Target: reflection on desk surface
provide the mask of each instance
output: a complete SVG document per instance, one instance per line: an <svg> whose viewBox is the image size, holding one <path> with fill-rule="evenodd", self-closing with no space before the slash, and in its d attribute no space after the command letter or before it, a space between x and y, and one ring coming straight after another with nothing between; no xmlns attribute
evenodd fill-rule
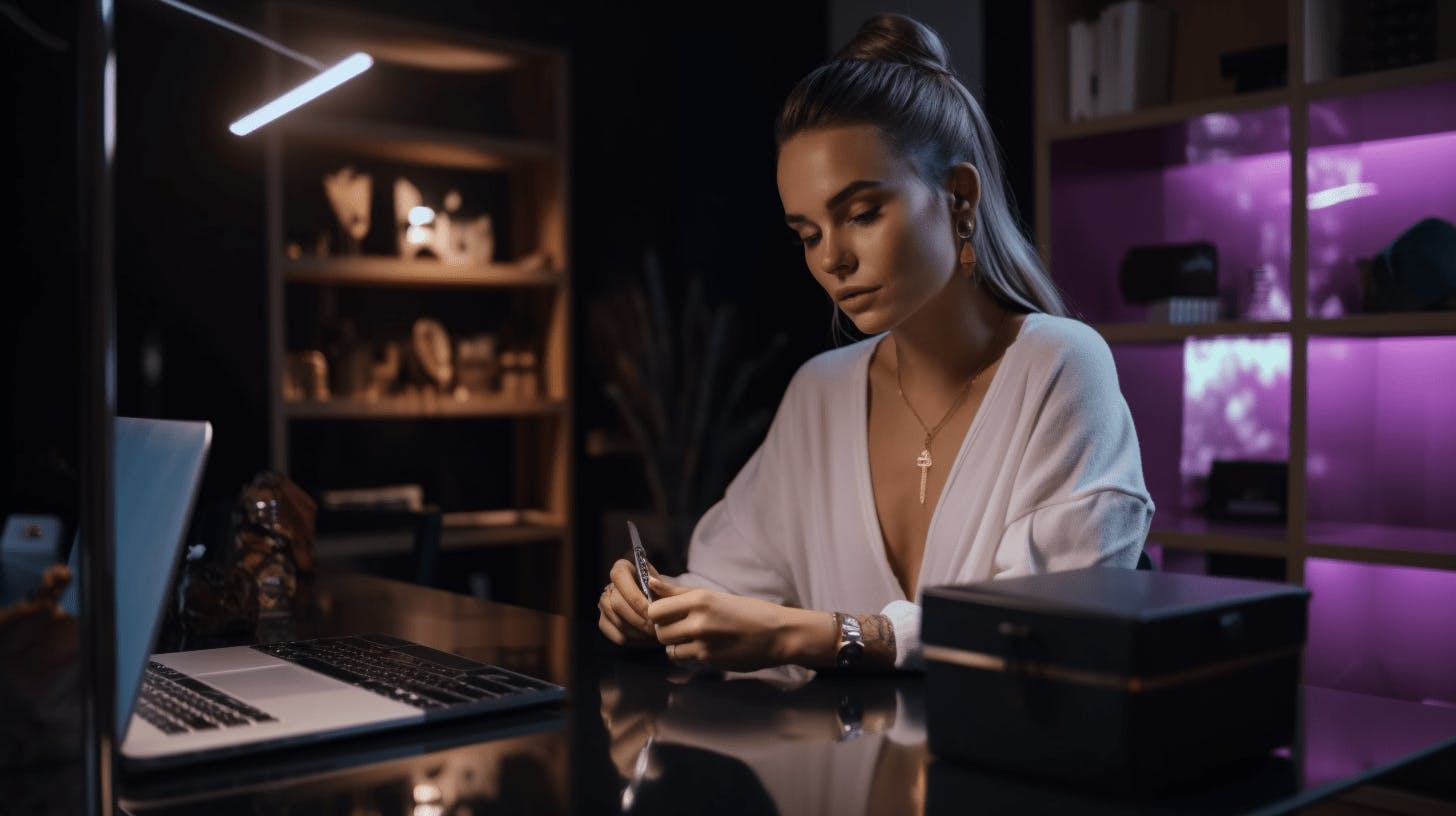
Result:
<svg viewBox="0 0 1456 816"><path fill-rule="evenodd" d="M935 760L926 749L923 683L918 675L838 676L791 669L727 675L671 665L659 652L624 652L604 644L592 623L569 626L553 616L402 585L383 588L379 582L339 582L329 588L330 606L306 634L387 628L390 620L403 620L412 639L480 659L533 655L570 691L570 701L553 709L433 726L214 767L179 778L124 778L121 787L126 808L135 814L230 813L403 814L414 816L497 813L634 813L831 814L838 816L965 813L1214 814L1294 812L1402 765L1401 774L1421 766L1410 759L1427 753L1438 770L1399 783L1420 802L1456 813L1456 710L1308 687L1303 688L1302 739L1292 750L1255 767L1225 771L1214 782L1155 800L1123 801ZM570 666L558 656L575 647ZM1428 781L1446 778L1444 791Z"/></svg>

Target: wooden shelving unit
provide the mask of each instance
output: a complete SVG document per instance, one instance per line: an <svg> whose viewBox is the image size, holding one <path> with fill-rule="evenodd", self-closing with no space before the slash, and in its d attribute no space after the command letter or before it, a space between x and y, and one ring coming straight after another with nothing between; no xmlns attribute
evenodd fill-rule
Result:
<svg viewBox="0 0 1456 816"><path fill-rule="evenodd" d="M1456 415L1456 389L1446 363L1430 374L1399 365L1399 396L1386 396L1395 373L1381 380L1376 361L1425 343L1422 360L1456 358L1456 312L1360 313L1357 307L1327 318L1321 306L1329 299L1329 275L1350 261L1351 234L1372 218L1331 221L1308 196L1339 183L1338 173L1378 172L1372 151L1400 152L1389 140L1443 140L1455 134L1456 46L1447 16L1433 62L1338 76L1337 60L1315 47L1341 41L1327 26L1338 0L1233 1L1152 0L1175 14L1171 99L1164 104L1106 117L1070 121L1067 27L1074 19L1094 19L1109 3L1099 0L1038 0L1035 9L1035 222L1038 244L1054 279L1076 291L1072 305L1125 359L1177 369L1178 377L1120 368L1124 388L1152 419L1182 403L1187 373L1178 364L1186 344L1206 338L1277 338L1287 342L1289 518L1283 525L1244 527L1216 525L1175 501L1159 504L1149 541L1168 549L1256 557L1282 563L1287 580L1304 584L1314 561L1327 577L1331 561L1374 583L1405 571L1456 572L1456 525L1431 525L1418 517L1400 520L1395 499L1380 505L1387 519L1327 520L1320 513L1335 514L1328 469L1351 464L1329 461L1330 450L1359 446L1370 471L1349 498L1378 493L1391 465L1379 448L1398 435L1425 474L1424 511L1403 510L1412 516L1438 516L1456 503L1456 479L1441 452L1421 461L1421 437L1441 451L1450 445L1450 424L1416 418L1405 427L1348 427L1335 383L1347 376L1365 377L1347 398L1356 403L1405 398L1427 414ZM1116 259L1132 243L1180 242L1197 230L1224 231L1220 253L1239 242L1264 243L1265 255L1287 259L1287 319L1228 318L1185 326L1138 322L1130 309L1106 295L1118 290ZM1445 180L1456 166L1455 146L1434 163L1427 152L1419 164L1429 172L1387 176L1355 195L1381 194L1382 216L1396 210L1405 225L1430 215L1456 221L1456 206ZM1274 88L1233 94L1232 83L1217 78L1217 55L1272 44L1287 44L1287 81ZM1138 424L1149 481L1178 477L1183 455L1178 427L1149 438ZM1249 186L1244 198L1190 204L1190 167L1219 165L1218 184ZM1287 214L1258 200L1254 173L1271 188L1287 184ZM1122 205L1115 220L1089 210L1090 188ZM1229 224L1273 223L1271 233L1231 228ZM1176 185L1184 198L1171 205L1157 197ZM1238 206L1256 212L1241 222L1226 212ZM1127 204L1146 192L1156 201L1141 208ZM1395 238L1392 227L1382 224L1379 235ZM1233 175L1243 159L1249 176Z"/></svg>
<svg viewBox="0 0 1456 816"><path fill-rule="evenodd" d="M518 548L516 580L535 582L519 591L547 610L570 615L574 551L571 444L573 413L570 307L567 63L563 50L308 2L273 0L267 7L268 26L278 39L325 61L360 50L372 54L377 66L327 101L287 116L266 134L269 322L269 357L274 385L270 415L272 467L285 472L308 472L324 483L303 485L312 490L378 486L351 482L352 475L317 458L319 447L301 443L321 434L348 434L349 450L417 476L429 502L444 509L444 553L504 547ZM374 321L360 339L377 345L387 339L409 354L407 327L414 317L452 314L451 339L506 331L491 322L509 318L512 341L534 351L538 363L531 395L404 384L371 397L335 393L327 400L285 400L281 386L286 353L314 349L307 335L325 320L348 317L363 302L375 310L357 319ZM370 234L388 238L357 254L332 253L294 237L331 228L320 220L318 167L349 165L374 176L373 197L393 203L392 177L455 179L491 205L496 250L489 262L457 263L388 251L398 226L374 207ZM462 451L429 449L424 443L381 445L370 438L380 423L438 441L482 424L505 429L506 442L463 454L499 463L510 497L491 496L472 503L469 477L445 469ZM322 560L408 554L409 533L385 532L326 536L318 545ZM269 69L269 87L284 88L296 81L293 65L276 59ZM496 516L517 510L526 515L504 524Z"/></svg>

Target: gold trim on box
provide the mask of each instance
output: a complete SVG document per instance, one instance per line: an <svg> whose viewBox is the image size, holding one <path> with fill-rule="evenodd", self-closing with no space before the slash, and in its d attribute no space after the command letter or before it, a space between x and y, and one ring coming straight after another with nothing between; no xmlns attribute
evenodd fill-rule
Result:
<svg viewBox="0 0 1456 816"><path fill-rule="evenodd" d="M1019 674L1048 680L1130 693L1139 693L1155 691L1189 682L1229 673L1260 664L1299 655L1301 647L1291 647L1257 653L1193 669L1148 677L1141 677L1067 668L1041 661L1012 661L1002 656L926 644L922 651L925 659L981 670ZM1007 668L1013 662L1015 667Z"/></svg>

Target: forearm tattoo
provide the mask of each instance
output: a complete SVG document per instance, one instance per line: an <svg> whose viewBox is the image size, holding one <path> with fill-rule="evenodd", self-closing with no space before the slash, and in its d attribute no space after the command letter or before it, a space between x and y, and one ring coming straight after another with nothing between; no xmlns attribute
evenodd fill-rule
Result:
<svg viewBox="0 0 1456 816"><path fill-rule="evenodd" d="M896 646L893 625L889 617L877 614L857 615L861 625L861 633L865 649L863 660L863 665L868 668L887 668L895 666Z"/></svg>

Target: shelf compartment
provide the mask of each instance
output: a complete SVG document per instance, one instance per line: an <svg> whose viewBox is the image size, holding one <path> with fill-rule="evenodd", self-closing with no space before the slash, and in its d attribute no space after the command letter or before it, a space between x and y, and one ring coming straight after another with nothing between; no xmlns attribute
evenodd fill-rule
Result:
<svg viewBox="0 0 1456 816"><path fill-rule="evenodd" d="M1386 529L1413 528L1456 531L1456 426L1451 421L1456 379L1456 336L1371 338L1315 337L1308 340L1307 522L1313 531L1322 524L1377 525ZM1367 537L1360 546L1370 546L1376 539Z"/></svg>
<svg viewBox="0 0 1456 816"><path fill-rule="evenodd" d="M1307 551L1311 556L1369 562L1456 570L1456 530L1389 525L1328 522L1310 522L1306 526Z"/></svg>
<svg viewBox="0 0 1456 816"><path fill-rule="evenodd" d="M329 150L384 161L465 170L502 170L533 162L558 160L560 149L549 141L492 137L473 132L432 129L355 120L300 117L280 120L280 130L293 147Z"/></svg>
<svg viewBox="0 0 1456 816"><path fill-rule="evenodd" d="M1456 59L1446 59L1427 63L1375 71L1309 83L1305 95L1312 100L1320 100L1368 93L1446 81L1456 80Z"/></svg>
<svg viewBox="0 0 1456 816"><path fill-rule="evenodd" d="M522 417L560 414L564 409L564 401L550 399L524 400L493 397L473 397L462 401L449 396L427 397L397 396L371 401L348 399L284 402L284 411L291 420L357 419L364 420L396 419L403 420L503 417Z"/></svg>
<svg viewBox="0 0 1456 816"><path fill-rule="evenodd" d="M1308 643L1305 652L1305 684L1445 705L1456 705L1456 633L1456 572L1409 567L1354 563L1310 557L1305 563L1305 584L1311 591Z"/></svg>
<svg viewBox="0 0 1456 816"><path fill-rule="evenodd" d="M306 258L282 261L286 281L294 283L324 285L328 284L432 288L547 287L564 285L565 275L553 270L541 271L523 270L507 264L453 264L424 260L411 260L384 256L374 257L363 256L352 258Z"/></svg>
<svg viewBox="0 0 1456 816"><path fill-rule="evenodd" d="M1119 282L1122 261L1131 246L1209 241L1218 253L1218 295L1225 320L1278 322L1290 318L1290 202L1289 109L1283 106L1203 115L1161 126L1060 142L1050 147L1049 250L1052 276L1075 314L1097 325L1112 324L1158 325L1161 332L1170 326L1149 323L1147 306L1124 300ZM1259 297L1253 296L1257 274ZM1190 324L1175 324L1180 333Z"/></svg>
<svg viewBox="0 0 1456 816"><path fill-rule="evenodd" d="M1232 337L1192 338L1166 343L1119 343L1111 346L1121 388L1130 410L1137 432L1145 482L1156 505L1153 528L1174 535L1174 542L1207 548L1231 537L1256 541L1255 548L1285 541L1284 525L1230 524L1206 521L1203 513L1206 478L1215 459L1287 460L1290 416L1290 340L1285 334Z"/></svg>
<svg viewBox="0 0 1456 816"><path fill-rule="evenodd" d="M1456 97L1455 81L1314 102L1309 107L1311 148L1307 159L1309 194L1308 201L1309 293L1307 312L1311 317L1330 318L1367 311L1366 267L1377 254L1423 218L1433 217L1456 222L1456 201L1446 180L1456 171L1456 106L1448 101Z"/></svg>

